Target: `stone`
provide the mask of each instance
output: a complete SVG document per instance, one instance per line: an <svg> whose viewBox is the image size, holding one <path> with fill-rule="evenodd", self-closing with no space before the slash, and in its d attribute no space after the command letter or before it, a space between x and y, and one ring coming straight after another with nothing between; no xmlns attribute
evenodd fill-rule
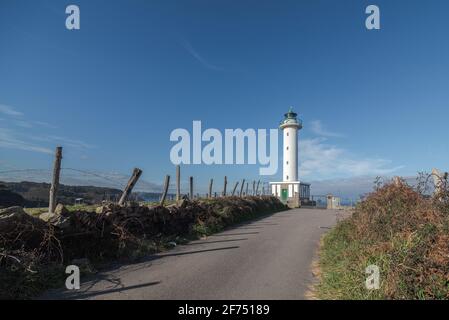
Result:
<svg viewBox="0 0 449 320"><path fill-rule="evenodd" d="M70 219L69 217L60 216L56 216L58 217L50 221L53 225L61 229L65 229L70 227L71 224Z"/></svg>
<svg viewBox="0 0 449 320"><path fill-rule="evenodd" d="M103 214L107 212L108 212L108 207L105 205L101 206L100 206L96 208L96 213L99 214Z"/></svg>
<svg viewBox="0 0 449 320"><path fill-rule="evenodd" d="M60 204L58 204L55 209L55 214L60 215L67 215L69 212L65 207L64 205Z"/></svg>
<svg viewBox="0 0 449 320"><path fill-rule="evenodd" d="M56 214L54 213L46 212L39 215L39 217L40 219L46 222L48 222L52 219L56 217Z"/></svg>
<svg viewBox="0 0 449 320"><path fill-rule="evenodd" d="M190 200L187 198L183 198L180 202L179 200L178 207L182 208L186 208L190 203Z"/></svg>
<svg viewBox="0 0 449 320"><path fill-rule="evenodd" d="M0 210L0 216L2 217L13 216L11 215L20 216L27 215L23 208L18 206L15 206L11 207L3 209Z"/></svg>
<svg viewBox="0 0 449 320"><path fill-rule="evenodd" d="M65 209L60 208L59 212L66 212L64 215L56 213L52 213L48 212L42 213L39 217L40 219L53 225L61 229L69 228L70 224L70 217L69 212L64 208Z"/></svg>
<svg viewBox="0 0 449 320"><path fill-rule="evenodd" d="M25 212L22 207L15 206L0 210L0 234L5 233L5 234L14 230L20 225L30 225L34 226L36 230L43 228L45 224L41 220L30 215Z"/></svg>

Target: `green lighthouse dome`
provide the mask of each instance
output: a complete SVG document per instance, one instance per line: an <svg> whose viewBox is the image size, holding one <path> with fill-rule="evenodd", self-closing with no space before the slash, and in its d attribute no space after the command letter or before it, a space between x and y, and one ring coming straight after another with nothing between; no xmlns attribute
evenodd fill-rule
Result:
<svg viewBox="0 0 449 320"><path fill-rule="evenodd" d="M288 112L284 114L284 119L280 124L280 128L283 129L286 127L296 127L299 129L297 130L302 129L302 122L301 120L297 118L297 112L296 114L293 110L293 106L292 108L291 106Z"/></svg>

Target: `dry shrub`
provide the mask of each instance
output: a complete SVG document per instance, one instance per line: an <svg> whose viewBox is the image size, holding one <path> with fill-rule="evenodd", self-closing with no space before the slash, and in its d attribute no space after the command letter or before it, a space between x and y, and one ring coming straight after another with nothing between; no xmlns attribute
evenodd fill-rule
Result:
<svg viewBox="0 0 449 320"><path fill-rule="evenodd" d="M383 281L382 290L385 298L398 299L449 299L449 220L447 194L446 189L441 193L432 197L421 193L401 180L399 183L389 183L379 188L358 205L351 219L353 227L350 235L354 241L359 241L364 249L356 254L361 268L367 265L369 261L379 262L382 266L381 274Z"/></svg>

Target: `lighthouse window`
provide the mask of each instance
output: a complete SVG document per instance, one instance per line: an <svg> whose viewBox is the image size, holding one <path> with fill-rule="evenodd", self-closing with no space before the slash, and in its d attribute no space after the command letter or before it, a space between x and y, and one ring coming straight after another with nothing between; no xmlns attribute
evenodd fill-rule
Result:
<svg viewBox="0 0 449 320"><path fill-rule="evenodd" d="M286 162L287 166L289 163L287 160Z"/></svg>
<svg viewBox="0 0 449 320"><path fill-rule="evenodd" d="M290 179L289 178L289 176L286 176L286 180Z"/></svg>
<svg viewBox="0 0 449 320"><path fill-rule="evenodd" d="M287 132L286 135L289 136L289 132Z"/></svg>
<svg viewBox="0 0 449 320"><path fill-rule="evenodd" d="M287 145L286 150L289 150L289 147Z"/></svg>

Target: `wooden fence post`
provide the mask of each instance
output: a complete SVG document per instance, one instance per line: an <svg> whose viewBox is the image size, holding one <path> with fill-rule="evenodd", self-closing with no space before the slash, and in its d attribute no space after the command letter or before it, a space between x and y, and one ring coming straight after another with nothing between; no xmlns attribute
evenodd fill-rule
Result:
<svg viewBox="0 0 449 320"><path fill-rule="evenodd" d="M164 186L164 190L160 201L160 205L163 206L166 198L169 186L170 180L170 176L166 174Z"/></svg>
<svg viewBox="0 0 449 320"><path fill-rule="evenodd" d="M212 198L212 191L213 183L213 179L210 179L209 188L209 198Z"/></svg>
<svg viewBox="0 0 449 320"><path fill-rule="evenodd" d="M399 187L401 184L401 178L399 176L395 176L393 179L393 181L395 185L395 186Z"/></svg>
<svg viewBox="0 0 449 320"><path fill-rule="evenodd" d="M234 196L237 188L239 184L239 182L237 181L234 187L232 192L232 196Z"/></svg>
<svg viewBox="0 0 449 320"><path fill-rule="evenodd" d="M260 180L258 180L256 190L256 194L255 194L257 197L259 188L260 182Z"/></svg>
<svg viewBox="0 0 449 320"><path fill-rule="evenodd" d="M223 192L223 196L226 197L227 180L227 176L225 176L224 179L224 185Z"/></svg>
<svg viewBox="0 0 449 320"><path fill-rule="evenodd" d="M176 168L176 201L179 202L181 198L180 193L180 165L177 165Z"/></svg>
<svg viewBox="0 0 449 320"><path fill-rule="evenodd" d="M246 193L245 193L247 197L248 195L249 184L247 181L246 186Z"/></svg>
<svg viewBox="0 0 449 320"><path fill-rule="evenodd" d="M62 147L58 146L56 149L54 165L52 182L51 185L49 197L49 213L54 213L55 207L56 209L57 199L57 195L59 184L60 174L62 155Z"/></svg>
<svg viewBox="0 0 449 320"><path fill-rule="evenodd" d="M193 176L190 176L189 181L189 190L190 200L193 200L194 196L193 191Z"/></svg>
<svg viewBox="0 0 449 320"><path fill-rule="evenodd" d="M130 194L131 194L132 190L140 177L142 173L142 170L138 168L135 168L133 172L133 174L129 180L126 186L118 203L120 205L124 205Z"/></svg>
<svg viewBox="0 0 449 320"><path fill-rule="evenodd" d="M242 197L243 189L245 183L245 179L243 179L242 184L240 190L239 196Z"/></svg>
<svg viewBox="0 0 449 320"><path fill-rule="evenodd" d="M440 195L441 197L441 192L445 189L447 184L448 174L447 172L444 173L439 170L433 167L431 175L433 179L434 187L434 196Z"/></svg>

